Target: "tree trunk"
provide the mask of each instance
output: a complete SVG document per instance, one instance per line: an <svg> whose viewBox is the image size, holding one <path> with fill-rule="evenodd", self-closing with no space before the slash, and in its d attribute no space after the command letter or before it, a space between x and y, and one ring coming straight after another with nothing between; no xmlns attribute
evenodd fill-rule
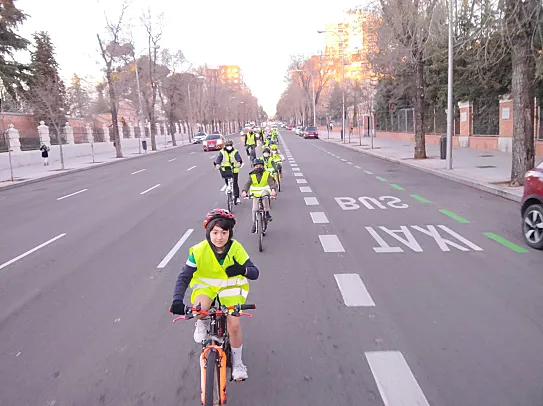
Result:
<svg viewBox="0 0 543 406"><path fill-rule="evenodd" d="M118 114L116 97L111 72L109 69L106 74L108 85L110 100L110 105L112 124L112 129L113 131L117 158L121 158L123 157L121 145L121 140L120 135L118 129Z"/></svg>
<svg viewBox="0 0 543 406"><path fill-rule="evenodd" d="M512 85L513 119L512 161L510 186L519 186L523 185L525 173L534 167L535 163L534 124L534 95L535 73L535 60L531 48L531 36L534 28L525 18L531 13L527 12L536 6L534 0L530 0L526 2L508 1L508 8L511 12L508 19L509 32L511 36L512 48L511 52L512 66Z"/></svg>
<svg viewBox="0 0 543 406"><path fill-rule="evenodd" d="M415 111L415 144L414 159L426 159L424 124L425 101L424 88L425 90L424 81L424 67L423 52L418 49L414 52L415 60L415 95L414 99Z"/></svg>

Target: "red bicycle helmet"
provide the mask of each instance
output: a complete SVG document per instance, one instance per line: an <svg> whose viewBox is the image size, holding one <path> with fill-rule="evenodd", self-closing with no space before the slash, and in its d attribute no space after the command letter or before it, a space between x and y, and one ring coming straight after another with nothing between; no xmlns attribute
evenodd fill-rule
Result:
<svg viewBox="0 0 543 406"><path fill-rule="evenodd" d="M232 221L232 226L233 228L236 222L235 217L230 211L223 209L217 208L207 213L206 218L204 221L203 226L204 226L204 230L207 229L207 225L213 220L220 218L224 218Z"/></svg>

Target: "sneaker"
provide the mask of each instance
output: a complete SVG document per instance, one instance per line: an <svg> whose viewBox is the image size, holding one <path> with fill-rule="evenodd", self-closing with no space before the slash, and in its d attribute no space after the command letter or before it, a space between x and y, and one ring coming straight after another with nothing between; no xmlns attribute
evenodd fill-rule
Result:
<svg viewBox="0 0 543 406"><path fill-rule="evenodd" d="M269 213L267 213L266 216L266 220L269 222L273 221L273 218L271 214Z"/></svg>
<svg viewBox="0 0 543 406"><path fill-rule="evenodd" d="M253 223L251 230L251 233L256 233L256 223Z"/></svg>
<svg viewBox="0 0 543 406"><path fill-rule="evenodd" d="M194 336L194 340L195 342L200 344L206 339L208 335L208 331L210 324L209 320L197 320L195 326Z"/></svg>
<svg viewBox="0 0 543 406"><path fill-rule="evenodd" d="M247 367L242 363L238 364L233 365L232 372L232 376L233 380L237 381L244 380L248 379Z"/></svg>
<svg viewBox="0 0 543 406"><path fill-rule="evenodd" d="M241 204L241 200L238 196L238 198L236 198L236 205L237 205Z"/></svg>

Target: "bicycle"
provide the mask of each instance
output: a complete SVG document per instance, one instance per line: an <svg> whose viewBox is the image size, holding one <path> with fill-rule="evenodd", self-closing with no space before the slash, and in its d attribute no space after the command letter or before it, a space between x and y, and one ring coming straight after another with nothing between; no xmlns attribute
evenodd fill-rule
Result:
<svg viewBox="0 0 543 406"><path fill-rule="evenodd" d="M264 207L263 202L263 198L268 198L270 203L270 209L271 207L271 200L275 198L274 196L263 196L257 197L251 194L250 196L246 197L246 199L259 199L258 205L258 209L255 213L256 234L257 232L259 239L259 252L263 252L263 238L266 234L268 224L268 220L266 219Z"/></svg>
<svg viewBox="0 0 543 406"><path fill-rule="evenodd" d="M252 317L252 315L247 313L243 313L243 310L252 310L256 309L256 304L241 304L227 307L221 304L218 297L213 300L210 310L206 311L202 310L200 302L196 307L186 307L184 315L174 318L173 322L180 320L189 320L193 319L197 316L203 316L203 319L210 319L210 330L207 338L202 343L202 352L200 356L201 388L201 404L204 406L213 406L226 404L227 400L227 377L229 368L229 373L230 381L233 381L232 372L232 358L230 341L227 326L227 316L239 317L243 316Z"/></svg>
<svg viewBox="0 0 543 406"><path fill-rule="evenodd" d="M246 145L246 150L247 154L250 158L251 163L251 167L253 167L253 162L256 158L256 145L248 145L247 147Z"/></svg>

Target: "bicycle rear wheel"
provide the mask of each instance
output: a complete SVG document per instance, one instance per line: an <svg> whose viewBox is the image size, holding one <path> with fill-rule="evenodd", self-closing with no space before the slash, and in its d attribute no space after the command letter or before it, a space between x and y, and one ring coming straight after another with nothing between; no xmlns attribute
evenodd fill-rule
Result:
<svg viewBox="0 0 543 406"><path fill-rule="evenodd" d="M228 194L227 192L227 205L228 211L232 212L233 206L233 195L230 191Z"/></svg>
<svg viewBox="0 0 543 406"><path fill-rule="evenodd" d="M211 406L220 405L220 377L217 358L219 354L214 350L210 350L207 356L207 368L205 369L206 373L205 400L204 406Z"/></svg>

